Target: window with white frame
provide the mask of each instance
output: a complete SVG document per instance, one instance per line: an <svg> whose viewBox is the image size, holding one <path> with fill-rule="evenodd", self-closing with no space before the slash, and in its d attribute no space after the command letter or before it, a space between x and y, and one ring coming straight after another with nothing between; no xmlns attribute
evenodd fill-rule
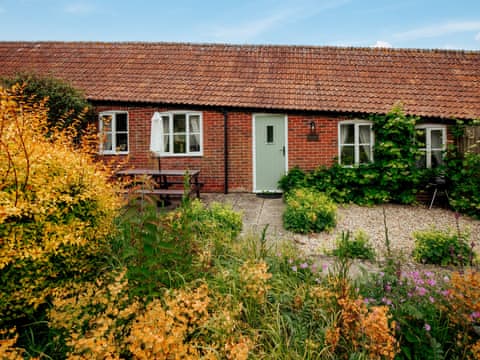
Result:
<svg viewBox="0 0 480 360"><path fill-rule="evenodd" d="M416 139L421 155L418 161L418 166L424 168L435 168L443 163L443 155L446 149L447 136L446 131L446 126L440 125L431 125L427 124L417 126L416 131Z"/></svg>
<svg viewBox="0 0 480 360"><path fill-rule="evenodd" d="M151 136L151 151L157 154L162 155L180 156L185 155L202 155L203 149L202 115L200 112L178 111L155 113L152 119Z"/></svg>
<svg viewBox="0 0 480 360"><path fill-rule="evenodd" d="M103 154L127 154L129 149L128 142L128 113L124 111L107 111L99 114L100 145L100 152Z"/></svg>
<svg viewBox="0 0 480 360"><path fill-rule="evenodd" d="M339 164L346 166L351 166L373 162L373 151L374 139L371 122L356 120L351 121L344 121L339 124L338 132L339 154Z"/></svg>

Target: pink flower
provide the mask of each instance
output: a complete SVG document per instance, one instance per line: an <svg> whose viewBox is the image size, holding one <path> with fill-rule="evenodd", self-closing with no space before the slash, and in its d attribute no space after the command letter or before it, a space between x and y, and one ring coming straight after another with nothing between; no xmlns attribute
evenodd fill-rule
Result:
<svg viewBox="0 0 480 360"><path fill-rule="evenodd" d="M431 330L431 326L427 323L425 323L424 329L428 332Z"/></svg>
<svg viewBox="0 0 480 360"><path fill-rule="evenodd" d="M472 313L471 316L472 320L475 320L480 318L480 312L476 311Z"/></svg>
<svg viewBox="0 0 480 360"><path fill-rule="evenodd" d="M418 287L416 288L418 295L422 296L426 295L427 291L424 287Z"/></svg>
<svg viewBox="0 0 480 360"><path fill-rule="evenodd" d="M427 279L427 284L433 287L434 286L436 285L436 281L433 279L429 279L428 281Z"/></svg>
<svg viewBox="0 0 480 360"><path fill-rule="evenodd" d="M429 301L432 303L436 302L435 301L435 299L431 296L429 296Z"/></svg>
<svg viewBox="0 0 480 360"><path fill-rule="evenodd" d="M309 268L308 267L308 263L305 262L305 263L300 264L300 268L303 269Z"/></svg>

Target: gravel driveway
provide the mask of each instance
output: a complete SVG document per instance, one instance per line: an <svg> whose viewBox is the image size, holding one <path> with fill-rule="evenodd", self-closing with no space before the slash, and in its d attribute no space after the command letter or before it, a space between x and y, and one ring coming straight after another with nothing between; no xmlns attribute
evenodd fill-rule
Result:
<svg viewBox="0 0 480 360"><path fill-rule="evenodd" d="M294 235L294 239L299 247L308 255L318 255L334 248L336 239L341 235L342 231L350 231L354 232L361 229L368 234L371 242L380 258L386 253L384 220L383 209L385 209L387 227L392 251L395 256L400 256L399 260L410 260L414 244L412 233L418 230L425 230L434 227L438 229L456 229L456 220L454 212L438 208L429 209L423 206L411 206L389 204L380 206L364 207L355 205L339 206L337 214L337 227L329 233L323 233L307 235ZM458 221L461 230L468 230L471 235L470 241L474 241L477 254L479 253L480 243L480 221L464 216L459 216Z"/></svg>

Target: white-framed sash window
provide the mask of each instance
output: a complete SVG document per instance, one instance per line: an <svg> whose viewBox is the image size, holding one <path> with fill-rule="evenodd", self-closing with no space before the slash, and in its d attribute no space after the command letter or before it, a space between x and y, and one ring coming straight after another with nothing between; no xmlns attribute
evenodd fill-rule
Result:
<svg viewBox="0 0 480 360"><path fill-rule="evenodd" d="M359 120L340 121L338 128L338 141L339 147L338 154L339 164L346 166L354 166L369 163L373 161L373 154L374 136L371 122Z"/></svg>
<svg viewBox="0 0 480 360"><path fill-rule="evenodd" d="M128 112L124 111L107 111L99 113L100 148L100 154L128 154L129 148L129 137Z"/></svg>
<svg viewBox="0 0 480 360"><path fill-rule="evenodd" d="M416 126L416 140L418 144L421 155L418 161L418 166L424 168L435 168L443 163L443 157L446 150L447 140L447 131L445 125L424 124Z"/></svg>
<svg viewBox="0 0 480 360"><path fill-rule="evenodd" d="M203 135L202 112L180 111L172 111L170 112L155 112L152 118L150 150L154 153L163 156L201 156L203 153Z"/></svg>

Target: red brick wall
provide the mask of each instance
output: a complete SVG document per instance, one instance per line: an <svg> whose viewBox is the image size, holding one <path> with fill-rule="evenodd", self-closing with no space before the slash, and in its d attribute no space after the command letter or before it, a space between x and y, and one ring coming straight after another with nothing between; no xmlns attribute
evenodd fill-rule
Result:
<svg viewBox="0 0 480 360"><path fill-rule="evenodd" d="M338 143L337 139L338 133L338 118L332 117L312 115L288 115L288 143L289 169L297 166L305 170L311 170L321 165L333 165L334 158L338 156ZM318 137L318 141L309 141L308 136L310 132L310 124L313 120L315 124L315 130Z"/></svg>
<svg viewBox="0 0 480 360"><path fill-rule="evenodd" d="M289 169L298 166L306 171L321 165L331 165L337 155L337 126L339 118L313 115L288 115L288 143ZM201 110L203 117L203 157L161 157L160 162L160 168L178 169L182 168L201 169L200 180L205 184L204 191L215 192L224 192L224 119L222 111L206 110ZM252 112L233 111L228 113L229 169L229 191L236 192L249 192L253 190L252 127ZM129 156L110 155L103 158L126 161L128 166L151 168L159 168L159 159L151 155L149 148L151 119L155 111L177 110L179 108L146 106L102 106L96 108L97 112L106 111L121 110L128 111L129 117ZM307 141L311 121L315 121L319 141ZM200 110L184 106L182 109L192 111Z"/></svg>

